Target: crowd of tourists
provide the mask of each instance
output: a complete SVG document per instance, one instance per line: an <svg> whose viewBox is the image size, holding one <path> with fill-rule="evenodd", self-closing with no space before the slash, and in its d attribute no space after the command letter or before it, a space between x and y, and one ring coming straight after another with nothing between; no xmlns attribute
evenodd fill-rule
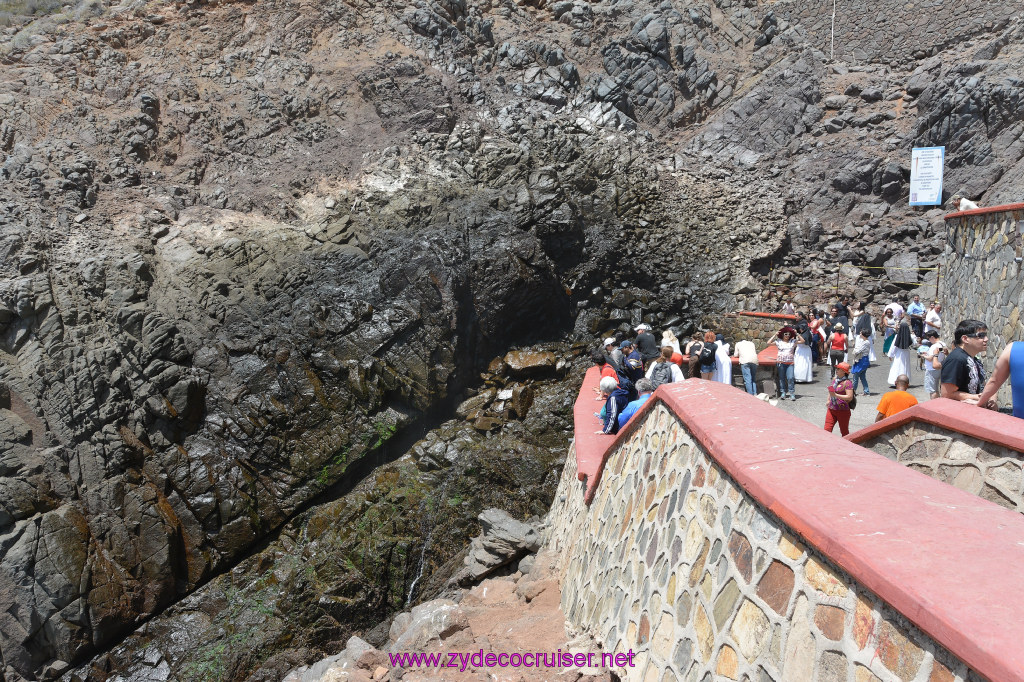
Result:
<svg viewBox="0 0 1024 682"><path fill-rule="evenodd" d="M824 310L799 311L787 300L781 312L795 316L795 322L778 330L767 342L776 346L776 382L779 399L796 400L796 384L814 381L814 364L830 367L825 429L831 431L838 425L843 436L849 432L850 411L856 407L858 387L864 396L872 396L865 373L876 359L876 337L881 336L883 353L891 360L886 382L892 390L881 397L875 420L882 420L918 403L908 390L915 371L923 371L924 386L929 398L944 397L996 410L995 393L1009 377L1014 391L1014 416L1024 417L1024 341L1011 344L1001 354L988 381L979 355L988 348L988 330L983 322L963 319L955 328L950 345L941 340L946 330L939 301L924 305L916 294L905 307L896 297L875 317L870 308L843 296ZM597 399L605 403L598 415L603 426L599 433L615 434L649 398L659 385L696 377L732 384L733 357L737 359L746 392L757 396L758 351L752 340L739 340L734 347L720 334L704 330L682 343L670 329L664 332L659 343L648 324L639 324L634 338L605 338L602 349L593 351L591 360L602 369Z"/></svg>

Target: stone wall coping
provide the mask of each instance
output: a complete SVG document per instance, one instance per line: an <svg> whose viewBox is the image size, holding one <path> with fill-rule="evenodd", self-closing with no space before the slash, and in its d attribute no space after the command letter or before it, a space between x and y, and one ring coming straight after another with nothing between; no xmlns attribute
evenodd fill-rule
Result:
<svg viewBox="0 0 1024 682"><path fill-rule="evenodd" d="M1016 203L989 207L981 207L977 209L955 212L944 216L944 220L958 219L967 217L998 213L1024 210L1024 203Z"/></svg>
<svg viewBox="0 0 1024 682"><path fill-rule="evenodd" d="M921 403L846 436L847 440L859 444L913 421L923 422L1024 453L1024 421L1012 416L968 405L946 398L940 398Z"/></svg>
<svg viewBox="0 0 1024 682"><path fill-rule="evenodd" d="M977 672L991 680L1024 680L1024 570L1024 516L924 475L792 416L732 387L715 382L693 379L660 387L617 437L595 436L587 440L577 421L576 453L580 480L586 478L587 504L592 498L607 454L634 431L658 402L664 404L680 418L694 439L751 497L778 517L782 523ZM586 380L576 407L577 420L581 401L597 406ZM584 425L595 425L592 408Z"/></svg>
<svg viewBox="0 0 1024 682"><path fill-rule="evenodd" d="M577 461L577 479L585 483L584 497L587 504L592 500L606 456L611 447L620 438L596 433L600 428L600 422L592 413L601 411L601 401L593 399L600 382L600 370L595 366L588 369L574 405L574 448ZM637 418L635 414L630 423Z"/></svg>

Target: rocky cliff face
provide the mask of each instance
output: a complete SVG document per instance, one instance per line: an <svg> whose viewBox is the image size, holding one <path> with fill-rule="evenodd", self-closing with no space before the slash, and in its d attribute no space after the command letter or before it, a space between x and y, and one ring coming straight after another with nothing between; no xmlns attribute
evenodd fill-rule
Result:
<svg viewBox="0 0 1024 682"><path fill-rule="evenodd" d="M314 502L355 484L394 434L443 419L494 356L516 345L573 335L584 338L641 320L684 327L701 314L766 300L770 276L810 295L834 281L836 264L890 266L878 272L844 266L842 286L868 298L896 288L940 253L939 212L914 213L905 206L911 146L947 145L947 188L992 204L1021 197L1024 126L1020 113L1023 26L1013 5L855 2L836 19L835 60L828 60L831 3L525 2L474 0L395 2L126 3L114 7L94 0L43 18L7 17L0 52L0 535L0 653L9 680L54 671L113 645L136 626L250 554L255 546ZM242 680L260 665L250 660L229 675ZM369 600L380 617L400 599Z"/></svg>

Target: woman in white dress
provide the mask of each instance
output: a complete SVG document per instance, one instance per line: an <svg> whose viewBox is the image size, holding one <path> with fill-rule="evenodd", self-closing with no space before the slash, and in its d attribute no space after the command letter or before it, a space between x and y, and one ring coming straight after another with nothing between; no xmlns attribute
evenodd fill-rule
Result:
<svg viewBox="0 0 1024 682"><path fill-rule="evenodd" d="M865 324L869 330L869 346L868 350L870 363L876 362L877 358L875 350L876 332L874 320L869 311L869 306L865 305L861 314L865 316ZM861 325L858 325L858 329L860 329Z"/></svg>
<svg viewBox="0 0 1024 682"><path fill-rule="evenodd" d="M807 341L814 339L805 315L799 311L796 326L796 337L797 345L794 352L794 382L799 383L809 383L813 381L813 353Z"/></svg>
<svg viewBox="0 0 1024 682"><path fill-rule="evenodd" d="M724 341L724 337L721 333L716 336L717 347L715 357L715 371L714 380L723 383L732 385L732 362L729 354L730 344Z"/></svg>
<svg viewBox="0 0 1024 682"><path fill-rule="evenodd" d="M913 339L909 323L904 316L889 351L889 357L893 359L888 376L888 385L894 388L896 378L903 373L910 379L911 375L911 364L913 345Z"/></svg>

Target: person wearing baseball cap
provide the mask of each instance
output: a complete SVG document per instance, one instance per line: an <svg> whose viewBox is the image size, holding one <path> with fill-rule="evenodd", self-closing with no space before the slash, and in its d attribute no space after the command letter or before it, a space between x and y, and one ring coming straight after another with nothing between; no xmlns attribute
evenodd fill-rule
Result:
<svg viewBox="0 0 1024 682"><path fill-rule="evenodd" d="M612 365L617 372L624 374L624 356L622 352L618 347L619 343L615 337L609 337L604 340L604 349L607 362Z"/></svg>
<svg viewBox="0 0 1024 682"><path fill-rule="evenodd" d="M835 376L832 382L828 387L828 396L827 411L824 429L833 433L834 426L838 423L842 437L849 434L849 423L851 415L851 403L854 397L853 382L849 379L850 365L845 362L840 362L835 365Z"/></svg>
<svg viewBox="0 0 1024 682"><path fill-rule="evenodd" d="M638 351L643 361L645 368L652 361L660 356L660 348L653 334L649 325L642 323L635 327L637 334L635 342Z"/></svg>
<svg viewBox="0 0 1024 682"><path fill-rule="evenodd" d="M624 372L629 379L635 383L644 377L644 364L641 355L635 348L633 342L627 339L621 342L619 347L624 357L623 364Z"/></svg>

